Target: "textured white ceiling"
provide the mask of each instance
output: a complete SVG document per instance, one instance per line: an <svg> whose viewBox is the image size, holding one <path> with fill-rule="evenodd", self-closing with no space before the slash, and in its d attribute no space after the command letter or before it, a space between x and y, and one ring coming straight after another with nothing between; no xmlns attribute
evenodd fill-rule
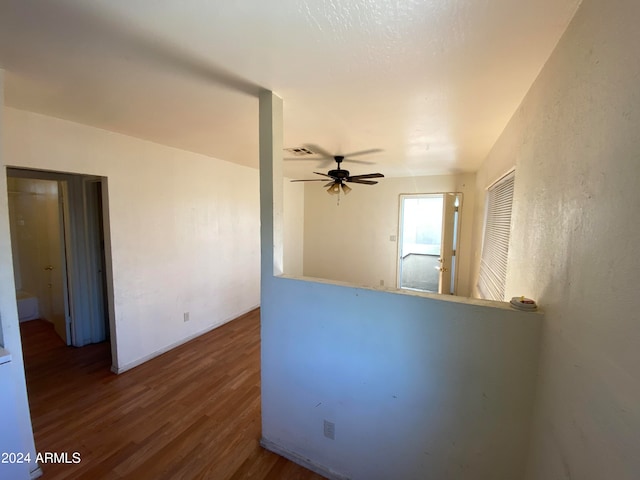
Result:
<svg viewBox="0 0 640 480"><path fill-rule="evenodd" d="M377 148L384 151L366 158L376 165L347 167L355 174L378 170L391 177L475 170L479 166L544 64L581 0L399 0L289 0L269 1L152 0L124 1L102 0L1 0L0 5L0 66L7 70L6 104L257 167L257 91L261 88L271 89L283 98L285 107L285 147L314 143L335 154ZM308 159L286 162L285 175L305 178L320 163Z"/></svg>

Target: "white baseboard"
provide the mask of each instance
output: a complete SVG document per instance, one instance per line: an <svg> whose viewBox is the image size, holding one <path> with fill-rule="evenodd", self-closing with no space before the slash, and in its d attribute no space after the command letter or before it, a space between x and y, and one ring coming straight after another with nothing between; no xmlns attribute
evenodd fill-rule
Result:
<svg viewBox="0 0 640 480"><path fill-rule="evenodd" d="M155 351L123 366L113 365L111 367L111 371L117 374L121 374L171 350L200 336L246 314L258 308L261 305L256 305L248 309L237 314L232 317L228 318L217 324L211 325L200 331L186 337L180 340Z"/></svg>
<svg viewBox="0 0 640 480"><path fill-rule="evenodd" d="M349 480L349 477L334 471L326 466L318 464L310 459L289 450L263 437L260 439L260 445L267 450L277 454L326 478L332 480Z"/></svg>
<svg viewBox="0 0 640 480"><path fill-rule="evenodd" d="M41 470L40 466L37 466L36 469L30 471L30 479L33 480L34 480L42 476L43 475L43 471Z"/></svg>

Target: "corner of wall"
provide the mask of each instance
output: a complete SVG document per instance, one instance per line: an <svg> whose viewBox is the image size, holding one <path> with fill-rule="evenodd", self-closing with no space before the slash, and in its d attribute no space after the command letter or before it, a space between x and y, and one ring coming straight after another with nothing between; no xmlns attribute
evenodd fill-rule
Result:
<svg viewBox="0 0 640 480"><path fill-rule="evenodd" d="M4 125L3 121L4 111L4 71L0 69L0 273L0 343L10 354L11 360L0 365L0 423L3 427L3 434L0 439L0 451L29 453L35 459L35 447L28 403L17 308L15 285L13 275L13 264L8 205L7 175L4 154ZM12 464L0 464L0 475L4 478L30 478L29 464L18 465Z"/></svg>

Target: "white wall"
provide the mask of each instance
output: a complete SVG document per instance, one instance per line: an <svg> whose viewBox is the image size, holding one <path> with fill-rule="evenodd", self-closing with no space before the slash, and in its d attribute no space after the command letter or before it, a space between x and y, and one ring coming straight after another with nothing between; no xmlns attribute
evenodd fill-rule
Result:
<svg viewBox="0 0 640 480"><path fill-rule="evenodd" d="M402 178L384 178L375 186L353 185L353 190L348 196L340 198L340 204L317 183L305 185L305 215L304 276L348 282L356 285L379 286L381 279L387 287L397 286L397 241L389 240L392 235L398 238L399 220L399 195L410 193L428 193L461 192L463 197L460 213L461 219L459 258L458 296L470 296L469 283L474 205L475 174L459 174L461 175Z"/></svg>
<svg viewBox="0 0 640 480"><path fill-rule="evenodd" d="M487 179L510 163L517 163L507 296L524 293L537 299L545 310L539 390L527 479L571 478L583 480L610 479L637 479L640 469L638 450L640 443L640 326L637 303L640 257L636 249L640 242L640 224L637 219L640 203L638 180L640 176L640 58L637 47L640 43L640 4L635 0L584 0L563 38L477 176Z"/></svg>
<svg viewBox="0 0 640 480"><path fill-rule="evenodd" d="M368 480L440 478L510 480L521 478L527 446L537 364L539 327L542 314L518 312L503 304L424 294L395 293L273 276L279 250L274 248L274 234L282 212L272 209L279 204L283 186L279 178L272 179L273 157L281 153L281 113L265 94L261 99L261 162L262 280L261 326L263 442L271 448L332 475ZM323 437L323 420L335 422L335 441ZM268 119L274 107L274 122Z"/></svg>
<svg viewBox="0 0 640 480"><path fill-rule="evenodd" d="M109 207L118 369L126 369L174 345L237 316L259 305L259 207L258 172L253 169L110 132L6 107L4 160L6 165L105 176L108 182ZM183 322L183 312L190 312L190 322Z"/></svg>
<svg viewBox="0 0 640 480"><path fill-rule="evenodd" d="M291 183L289 178L284 178L283 185L283 273L288 275L299 276L303 275L304 226L304 216L305 212L304 207L305 202L304 193L304 185L301 183Z"/></svg>

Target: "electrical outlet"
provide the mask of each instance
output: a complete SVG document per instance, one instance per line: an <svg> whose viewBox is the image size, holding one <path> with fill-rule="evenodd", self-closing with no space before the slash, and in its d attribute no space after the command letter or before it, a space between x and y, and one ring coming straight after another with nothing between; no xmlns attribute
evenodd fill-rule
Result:
<svg viewBox="0 0 640 480"><path fill-rule="evenodd" d="M188 312L184 312L183 317L184 322L188 322L190 319L190 313Z"/></svg>
<svg viewBox="0 0 640 480"><path fill-rule="evenodd" d="M389 238L391 242L395 242L397 238L396 235L390 235L390 237Z"/></svg>
<svg viewBox="0 0 640 480"><path fill-rule="evenodd" d="M326 420L324 420L324 436L330 439L334 440L335 438L335 424Z"/></svg>
<svg viewBox="0 0 640 480"><path fill-rule="evenodd" d="M384 280L382 280L384 279L380 280L380 286L384 286Z"/></svg>

